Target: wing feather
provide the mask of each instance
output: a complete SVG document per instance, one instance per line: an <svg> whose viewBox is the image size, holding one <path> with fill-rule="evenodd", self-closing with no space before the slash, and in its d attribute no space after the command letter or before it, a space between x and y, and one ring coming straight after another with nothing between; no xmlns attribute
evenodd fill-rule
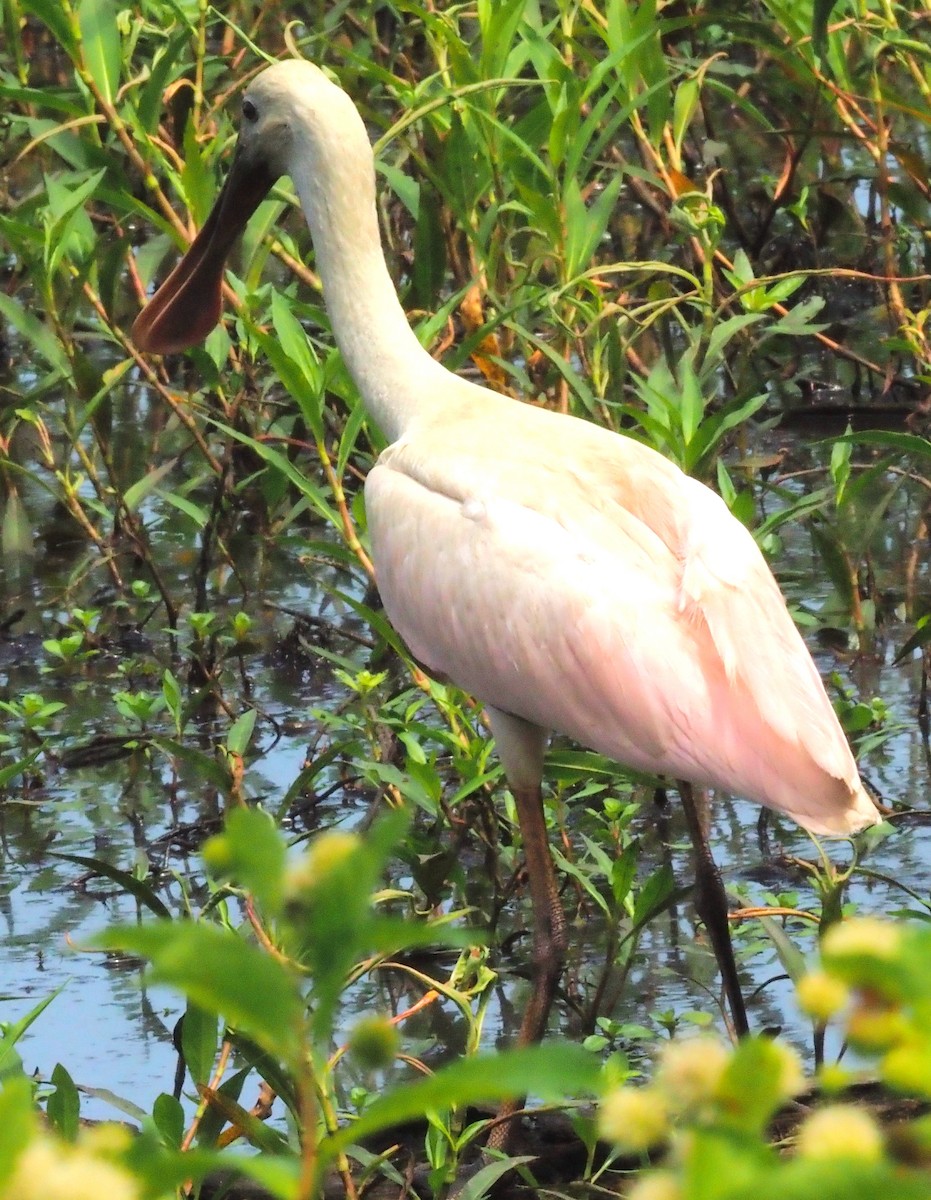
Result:
<svg viewBox="0 0 931 1200"><path fill-rule="evenodd" d="M494 446L487 443L487 413L451 428L429 427L389 448L367 478L366 501L378 582L390 618L417 658L485 702L542 727L558 731L636 768L709 783L786 811L815 832L843 833L876 818L820 678L756 543L718 497L646 447L578 421L552 422L553 415L511 404Z"/></svg>

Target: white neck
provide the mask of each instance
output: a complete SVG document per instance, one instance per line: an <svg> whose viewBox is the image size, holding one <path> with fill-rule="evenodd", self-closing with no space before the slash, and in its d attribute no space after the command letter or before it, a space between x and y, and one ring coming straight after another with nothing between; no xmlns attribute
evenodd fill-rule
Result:
<svg viewBox="0 0 931 1200"><path fill-rule="evenodd" d="M291 173L312 235L317 268L322 280L325 301L335 337L349 371L371 416L392 442L402 435L423 411L439 400L442 380L451 376L419 343L400 304L384 258L376 212L374 171L369 143L356 147L350 137L341 152L311 166L313 156L299 152L293 156Z"/></svg>

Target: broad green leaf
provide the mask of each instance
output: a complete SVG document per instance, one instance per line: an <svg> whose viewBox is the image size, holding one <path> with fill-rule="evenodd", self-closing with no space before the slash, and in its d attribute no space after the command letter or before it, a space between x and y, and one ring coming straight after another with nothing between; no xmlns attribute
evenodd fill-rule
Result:
<svg viewBox="0 0 931 1200"><path fill-rule="evenodd" d="M79 1129L80 1099L78 1091L70 1075L60 1063L54 1067L51 1077L55 1090L48 1100L46 1106L47 1115L50 1122L65 1140L72 1141L76 1139Z"/></svg>
<svg viewBox="0 0 931 1200"><path fill-rule="evenodd" d="M185 1116L183 1108L179 1101L172 1095L161 1093L153 1103L152 1118L155 1126L165 1145L173 1149L180 1149L185 1127Z"/></svg>
<svg viewBox="0 0 931 1200"><path fill-rule="evenodd" d="M150 980L179 988L192 1002L207 1010L216 1012L265 1048L294 1064L300 1054L303 1005L294 976L277 960L228 930L201 923L182 921L155 921L140 925L113 925L93 940L101 948L135 952L151 960Z"/></svg>
<svg viewBox="0 0 931 1200"><path fill-rule="evenodd" d="M191 1078L195 1084L207 1084L211 1077L216 1057L218 1040L218 1019L216 1014L204 1010L193 1002L188 1001L181 1028L181 1041L184 1061Z"/></svg>
<svg viewBox="0 0 931 1200"><path fill-rule="evenodd" d="M634 910L634 926L640 929L668 906L672 898L675 886L675 881L671 868L665 863L648 877L637 895Z"/></svg>
<svg viewBox="0 0 931 1200"><path fill-rule="evenodd" d="M32 313L28 311L13 297L0 290L0 316L10 323L44 362L63 377L70 376L70 362L60 343L50 329Z"/></svg>
<svg viewBox="0 0 931 1200"><path fill-rule="evenodd" d="M567 1098L597 1093L601 1082L601 1066L598 1058L578 1046L565 1043L551 1043L508 1050L495 1054L485 1054L462 1060L439 1070L433 1076L415 1081L385 1094L371 1104L357 1121L320 1141L321 1166L326 1164L353 1142L421 1115L426 1111L483 1102L490 1103L531 1093L545 1102L558 1102Z"/></svg>
<svg viewBox="0 0 931 1200"><path fill-rule="evenodd" d="M246 754L254 730L257 714L255 708L249 708L239 716L227 733L226 746L231 753L242 755Z"/></svg>
<svg viewBox="0 0 931 1200"><path fill-rule="evenodd" d="M4 1188L15 1167L17 1159L37 1131L38 1119L34 1109L31 1081L25 1078L5 1080L0 1092L0 1189Z"/></svg>
<svg viewBox="0 0 931 1200"><path fill-rule="evenodd" d="M673 139L677 150L681 154L682 144L698 105L700 93L700 85L697 78L689 78L680 83L676 89L673 104Z"/></svg>
<svg viewBox="0 0 931 1200"><path fill-rule="evenodd" d="M272 319L276 337L260 336L260 342L286 388L298 405L300 411L316 438L323 440L322 412L323 392L323 376L322 369L303 328L283 296L276 291L272 300Z"/></svg>
<svg viewBox="0 0 931 1200"><path fill-rule="evenodd" d="M117 18L117 5L111 0L82 0L77 11L82 39L84 64L97 87L108 103L113 104L119 87L121 56L119 25Z"/></svg>
<svg viewBox="0 0 931 1200"><path fill-rule="evenodd" d="M286 848L284 838L268 814L257 808L235 808L227 815L224 831L207 842L203 849L204 859L213 873L224 880L230 880L253 894L262 909L272 916L280 912L283 899L282 888L286 857Z"/></svg>

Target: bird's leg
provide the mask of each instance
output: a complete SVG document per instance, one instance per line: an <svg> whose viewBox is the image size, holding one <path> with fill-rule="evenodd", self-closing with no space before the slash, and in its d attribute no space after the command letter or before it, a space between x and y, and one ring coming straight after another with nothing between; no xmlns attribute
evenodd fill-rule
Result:
<svg viewBox="0 0 931 1200"><path fill-rule="evenodd" d="M537 788L514 788L514 796L523 843L534 919L533 946L533 996L524 1015L518 1037L518 1045L532 1044L542 1038L567 948L567 934L566 919L559 894L557 880L546 828L541 789Z"/></svg>
<svg viewBox="0 0 931 1200"><path fill-rule="evenodd" d="M709 935L727 996L735 1031L740 1038L750 1032L728 925L728 905L722 879L712 855L691 784L680 780L677 785L682 800L695 859L695 907Z"/></svg>
<svg viewBox="0 0 931 1200"><path fill-rule="evenodd" d="M523 843L534 921L531 995L523 1015L517 1039L519 1047L540 1041L545 1031L567 948L567 924L559 893L546 827L540 786L512 787ZM507 1119L523 1106L523 1098L503 1103L496 1114L496 1122L488 1136L487 1146L499 1150L507 1150L512 1136L513 1123Z"/></svg>

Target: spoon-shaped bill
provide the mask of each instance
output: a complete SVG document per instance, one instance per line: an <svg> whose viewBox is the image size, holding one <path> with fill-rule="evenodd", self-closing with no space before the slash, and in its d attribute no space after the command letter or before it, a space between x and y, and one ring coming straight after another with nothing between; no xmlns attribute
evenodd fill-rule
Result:
<svg viewBox="0 0 931 1200"><path fill-rule="evenodd" d="M204 340L221 318L224 264L230 249L273 184L275 179L261 164L248 164L242 154L236 153L226 181L204 225L183 257L134 322L130 336L140 350L160 354L179 352Z"/></svg>

